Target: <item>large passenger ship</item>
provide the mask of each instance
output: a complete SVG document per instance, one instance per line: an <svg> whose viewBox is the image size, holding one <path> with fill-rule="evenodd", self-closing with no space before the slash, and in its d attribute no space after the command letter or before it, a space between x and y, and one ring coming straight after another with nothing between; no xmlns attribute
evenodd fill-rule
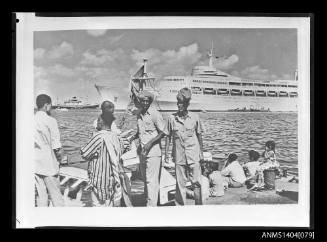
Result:
<svg viewBox="0 0 327 242"><path fill-rule="evenodd" d="M177 110L176 99L176 95L179 90L184 87L189 87L192 91L192 98L189 109L195 111L217 111L240 110L258 110L281 111L297 111L298 97L298 83L296 71L294 80L250 80L234 76L216 69L213 64L214 59L213 48L211 50L208 54L209 62L207 66L195 66L189 76L169 76L157 81L154 77L149 77L146 70L146 60L138 72L130 80L132 94L144 89L154 92L155 98L154 103L160 111L173 111ZM97 90L103 99L107 99L113 101L118 109L127 109L128 101L120 97L119 91L114 88L96 85Z"/></svg>

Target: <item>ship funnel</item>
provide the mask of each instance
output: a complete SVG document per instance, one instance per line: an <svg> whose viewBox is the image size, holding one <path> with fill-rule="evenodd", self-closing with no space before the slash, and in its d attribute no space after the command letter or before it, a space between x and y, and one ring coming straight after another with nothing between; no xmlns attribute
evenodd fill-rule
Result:
<svg viewBox="0 0 327 242"><path fill-rule="evenodd" d="M298 80L298 70L296 69L294 73L294 79L297 80Z"/></svg>

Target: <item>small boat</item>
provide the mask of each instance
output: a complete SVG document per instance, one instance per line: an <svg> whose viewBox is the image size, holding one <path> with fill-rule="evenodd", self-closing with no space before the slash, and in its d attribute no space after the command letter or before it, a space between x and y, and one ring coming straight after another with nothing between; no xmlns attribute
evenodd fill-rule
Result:
<svg viewBox="0 0 327 242"><path fill-rule="evenodd" d="M265 97L266 96L266 92L263 90L257 90L256 92L256 96L260 96Z"/></svg>
<svg viewBox="0 0 327 242"><path fill-rule="evenodd" d="M242 95L242 91L238 89L231 89L231 92L230 92L232 96L238 96Z"/></svg>
<svg viewBox="0 0 327 242"><path fill-rule="evenodd" d="M231 112L270 112L270 111L269 107L268 109L263 108L265 107L259 108L254 108L252 107L248 108L244 107L242 108L230 109L226 111Z"/></svg>
<svg viewBox="0 0 327 242"><path fill-rule="evenodd" d="M298 97L298 93L296 92L290 92L290 97Z"/></svg>
<svg viewBox="0 0 327 242"><path fill-rule="evenodd" d="M268 91L268 96L271 97L277 97L277 92L275 91Z"/></svg>
<svg viewBox="0 0 327 242"><path fill-rule="evenodd" d="M288 93L285 91L280 91L279 93L279 97L288 97Z"/></svg>
<svg viewBox="0 0 327 242"><path fill-rule="evenodd" d="M204 94L215 95L216 94L216 90L212 88L204 88L203 93Z"/></svg>
<svg viewBox="0 0 327 242"><path fill-rule="evenodd" d="M228 89L221 88L217 90L217 94L220 95L228 95L229 93Z"/></svg>
<svg viewBox="0 0 327 242"><path fill-rule="evenodd" d="M244 90L243 93L244 96L254 96L254 91L252 90Z"/></svg>

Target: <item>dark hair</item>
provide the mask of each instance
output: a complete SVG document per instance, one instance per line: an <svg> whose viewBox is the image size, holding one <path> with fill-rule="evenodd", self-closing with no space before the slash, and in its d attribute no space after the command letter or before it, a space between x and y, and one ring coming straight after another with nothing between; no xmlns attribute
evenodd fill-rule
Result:
<svg viewBox="0 0 327 242"><path fill-rule="evenodd" d="M232 162L236 160L238 157L235 153L233 153L229 155L228 158L228 162Z"/></svg>
<svg viewBox="0 0 327 242"><path fill-rule="evenodd" d="M41 94L37 96L36 101L37 108L39 109L43 108L45 104L51 104L52 102L50 96L49 96L45 94Z"/></svg>
<svg viewBox="0 0 327 242"><path fill-rule="evenodd" d="M265 146L274 151L275 151L275 142L271 140L269 141L267 141L265 145Z"/></svg>
<svg viewBox="0 0 327 242"><path fill-rule="evenodd" d="M108 101L104 101L103 103L102 101L101 108L102 112L106 110L106 106L108 106L110 108L114 108L114 104L112 102Z"/></svg>
<svg viewBox="0 0 327 242"><path fill-rule="evenodd" d="M257 151L253 150L251 150L248 152L250 160L257 161L259 159L260 155Z"/></svg>

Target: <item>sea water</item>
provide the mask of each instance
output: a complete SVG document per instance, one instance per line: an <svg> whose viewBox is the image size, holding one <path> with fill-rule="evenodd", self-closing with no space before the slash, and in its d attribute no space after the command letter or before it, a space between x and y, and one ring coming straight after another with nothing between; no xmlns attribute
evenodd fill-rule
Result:
<svg viewBox="0 0 327 242"><path fill-rule="evenodd" d="M215 156L234 152L238 155L240 163L248 160L248 151L252 149L262 153L264 150L265 142L269 140L274 140L276 144L276 152L277 158L282 166L286 166L292 171L297 172L298 158L298 118L297 113L261 112L228 112L206 113L198 112L204 128L203 140L204 150L210 152ZM52 115L57 119L61 136L61 140L65 152L70 156L78 155L82 146L86 144L91 137L94 131L93 123L101 112L99 109L80 110L76 109L67 111L52 110ZM124 115L124 113L115 113L116 118L115 123L119 125L123 116L126 117L122 131L132 129L136 131L136 117L131 115ZM161 113L166 121L170 113Z"/></svg>

